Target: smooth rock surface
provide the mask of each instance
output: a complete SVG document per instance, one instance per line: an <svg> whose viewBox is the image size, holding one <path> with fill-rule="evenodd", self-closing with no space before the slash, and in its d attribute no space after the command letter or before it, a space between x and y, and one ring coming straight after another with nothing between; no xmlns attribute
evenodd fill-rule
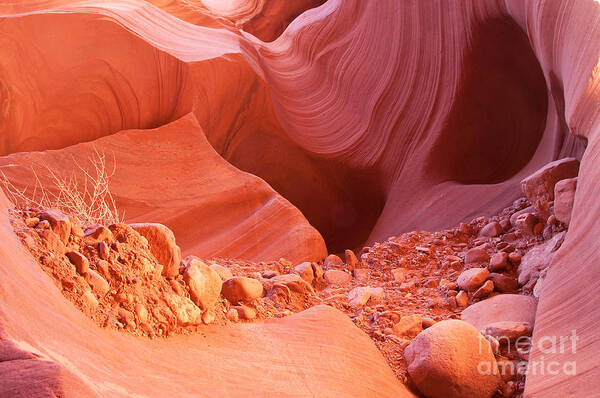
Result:
<svg viewBox="0 0 600 398"><path fill-rule="evenodd" d="M218 274L222 281L225 281L232 278L233 276L232 272L226 267L219 264L212 264L208 266Z"/></svg>
<svg viewBox="0 0 600 398"><path fill-rule="evenodd" d="M422 323L424 318L418 314L414 314L407 316L403 316L398 323L395 324L392 328L394 334L401 337L406 337L413 338L417 336L423 329Z"/></svg>
<svg viewBox="0 0 600 398"><path fill-rule="evenodd" d="M486 248L480 247L476 247L467 251L465 258L465 264L469 264L476 263L485 262L489 261L490 258L485 249Z"/></svg>
<svg viewBox="0 0 600 398"><path fill-rule="evenodd" d="M457 284L459 288L468 292L474 291L481 287L489 276L491 274L487 268L472 268L462 272L459 276L457 280Z"/></svg>
<svg viewBox="0 0 600 398"><path fill-rule="evenodd" d="M179 274L179 267L181 259L181 249L176 245L174 233L169 228L164 225L156 223L135 223L130 224L131 228L147 239L151 253L164 268L162 274L166 277L173 277Z"/></svg>
<svg viewBox="0 0 600 398"><path fill-rule="evenodd" d="M497 369L496 361L488 341L472 326L465 322L457 320L446 320L437 323L419 334L406 349L404 352L408 367L408 372L416 386L424 396L434 398L488 398L492 397L500 383L500 375L492 373ZM481 372L486 366L490 373Z"/></svg>
<svg viewBox="0 0 600 398"><path fill-rule="evenodd" d="M550 216L550 202L554 201L555 184L561 180L576 177L579 171L580 161L574 158L564 158L549 163L531 175L521 181L521 187L526 197L528 198L536 212L544 221Z"/></svg>
<svg viewBox="0 0 600 398"><path fill-rule="evenodd" d="M212 308L218 299L222 288L223 283L221 278L217 272L199 260L192 260L188 265L183 274L183 279L188 286L190 293L190 297L194 304L204 311Z"/></svg>
<svg viewBox="0 0 600 398"><path fill-rule="evenodd" d="M499 236L503 231L503 229L501 225L497 222L491 222L483 227L480 232L479 235L483 237L486 237L491 238Z"/></svg>
<svg viewBox="0 0 600 398"><path fill-rule="evenodd" d="M242 302L243 303L249 303L263 295L263 286L261 282L253 278L241 277L234 277L222 283L222 295L232 303L235 304Z"/></svg>
<svg viewBox="0 0 600 398"><path fill-rule="evenodd" d="M500 294L474 304L466 308L461 315L462 320L469 323L474 326L480 331L490 324L503 321L516 322L525 322L534 325L536 316L537 300L530 296L514 294Z"/></svg>
<svg viewBox="0 0 600 398"><path fill-rule="evenodd" d="M562 180L556 183L554 190L554 213L557 220L567 225L567 227L570 223L577 186L577 178L568 179Z"/></svg>

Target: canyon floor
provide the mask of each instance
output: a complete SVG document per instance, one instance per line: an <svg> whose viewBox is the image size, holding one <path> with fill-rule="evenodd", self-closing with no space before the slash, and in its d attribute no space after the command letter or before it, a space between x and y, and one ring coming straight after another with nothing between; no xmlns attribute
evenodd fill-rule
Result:
<svg viewBox="0 0 600 398"><path fill-rule="evenodd" d="M140 224L82 225L59 211L44 209L13 209L11 223L16 234L64 296L99 326L150 339L167 339L174 335L199 334L210 325L224 327L232 323L260 322L275 318L282 318L318 305L328 305L343 312L371 338L401 382L411 386L404 350L419 333L443 320L461 319L462 310L475 303L502 294L532 295L537 276L526 286L520 286L517 281L522 260L532 249L541 247L561 236L566 227L553 217L544 225L514 225L519 214L531 215L528 199L522 198L493 218L481 217L452 229L437 232L413 231L361 249L356 254L352 250L336 255L329 255L324 262L295 264L283 258L270 262L253 262L220 258L199 258L190 254L177 263L178 250L173 234L161 224ZM512 361L515 367L503 370L496 397L522 396L525 376L517 371L516 364L527 359L528 352L502 351L497 341L496 354L498 361ZM459 279L468 270L481 271L484 275L472 288ZM172 273L156 259L171 265ZM549 258L540 258L536 259L549 265ZM522 335L531 335L532 326Z"/></svg>

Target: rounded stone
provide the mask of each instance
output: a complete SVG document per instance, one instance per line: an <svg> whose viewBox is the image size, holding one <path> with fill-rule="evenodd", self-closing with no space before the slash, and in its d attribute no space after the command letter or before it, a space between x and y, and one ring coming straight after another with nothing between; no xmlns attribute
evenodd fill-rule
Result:
<svg viewBox="0 0 600 398"><path fill-rule="evenodd" d="M222 280L218 273L199 260L192 260L184 272L183 278L190 290L190 297L195 305L204 310L212 308L218 299L221 292Z"/></svg>
<svg viewBox="0 0 600 398"><path fill-rule="evenodd" d="M497 363L488 340L476 329L471 325L465 322L457 320L446 320L437 323L420 333L404 351L404 355L407 362L409 375L416 386L423 395L429 398L488 398L493 396L500 384L500 377L497 371Z"/></svg>
<svg viewBox="0 0 600 398"><path fill-rule="evenodd" d="M222 283L222 293L224 297L232 303L236 304L242 302L248 303L262 296L263 292L263 286L261 282L255 279L244 277L234 277Z"/></svg>
<svg viewBox="0 0 600 398"><path fill-rule="evenodd" d="M460 275L457 280L457 285L463 290L470 292L477 290L478 288L482 286L489 276L490 272L485 268L474 268L463 271Z"/></svg>

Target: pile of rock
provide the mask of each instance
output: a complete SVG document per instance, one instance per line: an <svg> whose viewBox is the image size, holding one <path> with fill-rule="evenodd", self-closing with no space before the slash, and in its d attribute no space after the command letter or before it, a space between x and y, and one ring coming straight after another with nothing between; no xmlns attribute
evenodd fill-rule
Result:
<svg viewBox="0 0 600 398"><path fill-rule="evenodd" d="M284 259L269 264L259 263L262 272L252 274L246 269L237 267L238 277L231 272L234 267L213 261L205 262L194 256L182 258L173 233L167 226L154 223L99 225L81 227L73 220L56 210L46 210L41 212L23 211L13 223L16 232L34 255L40 258L42 267L57 283L65 296L102 327L114 327L136 334L151 336L163 336L174 333L193 332L197 326L214 322L238 321L289 315L315 305L315 289L345 283L341 274L332 273L327 277L318 263L303 263L291 269L292 264ZM334 270L352 278L347 269L353 269L358 261L352 252L348 251L346 264L340 261L340 269ZM332 256L329 272L334 272ZM268 267L275 268L270 271L264 271Z"/></svg>
<svg viewBox="0 0 600 398"><path fill-rule="evenodd" d="M462 321L442 321L418 334L407 347L404 353L412 383L425 397L491 397L497 395L511 397L523 391L532 334L535 322L536 298L542 291L544 277L555 253L564 239L564 229L570 222L576 187L579 163L576 159L569 158L550 163L520 183L527 200L518 200L513 206L515 210L489 222L483 217L462 228L479 230L475 246L466 252L464 258L465 267L454 283L447 281L444 286L450 291L457 289L456 300L458 305L465 308L461 315ZM412 333L418 331L417 321L414 317L412 325L409 318L402 326ZM512 294L520 289L521 293L533 293L534 297L522 294ZM459 259L454 259L454 266L458 268Z"/></svg>

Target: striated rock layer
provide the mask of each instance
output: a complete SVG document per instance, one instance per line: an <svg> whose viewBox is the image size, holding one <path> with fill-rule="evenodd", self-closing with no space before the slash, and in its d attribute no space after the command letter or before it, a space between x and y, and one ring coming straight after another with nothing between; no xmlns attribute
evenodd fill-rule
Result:
<svg viewBox="0 0 600 398"><path fill-rule="evenodd" d="M577 352L550 353L534 350L531 360L577 361L577 374L529 374L526 393L534 395L591 394L600 375L597 357L598 296L594 288L600 275L597 267L600 205L597 200L599 173L600 4L593 0L450 0L443 2L331 0L314 9L318 2L299 2L275 19L258 1L231 1L244 11L240 15L211 1L145 3L133 0L112 1L108 4L63 0L31 0L0 5L1 28L0 95L2 153L60 148L132 128L154 128L193 111L215 149L229 162L263 178L299 208L334 248L378 240L406 229L439 229L476 215L493 213L518 196L520 180L551 160L573 155L582 161L569 232L548 273L538 309L534 339L578 333ZM288 8L287 1L271 1L273 10ZM272 236L260 244L268 247L281 238ZM277 39L277 34L294 15L298 15ZM146 215L161 214L160 208L144 210ZM340 243L335 240L341 230L349 231ZM231 239L228 233L218 241L225 246ZM249 32L239 31L238 16ZM226 224L222 230L235 230L236 224ZM186 245L199 247L204 243L193 240Z"/></svg>
<svg viewBox="0 0 600 398"><path fill-rule="evenodd" d="M79 144L60 150L41 152L19 153L0 158L0 169L20 187L36 186L35 175L29 170L33 168L45 187L53 187L51 178L44 167L49 165L58 170L72 170L74 162L85 168L96 151L106 154L109 169L115 166L115 172L111 179L111 189L124 215L130 222L158 222L169 226L174 232L185 254L253 259L257 260L287 258L295 262L321 260L327 254L324 242L319 233L309 225L299 211L274 191L260 178L241 172L223 160L208 143L194 116L190 114L183 118L154 130L128 130L88 143Z"/></svg>

